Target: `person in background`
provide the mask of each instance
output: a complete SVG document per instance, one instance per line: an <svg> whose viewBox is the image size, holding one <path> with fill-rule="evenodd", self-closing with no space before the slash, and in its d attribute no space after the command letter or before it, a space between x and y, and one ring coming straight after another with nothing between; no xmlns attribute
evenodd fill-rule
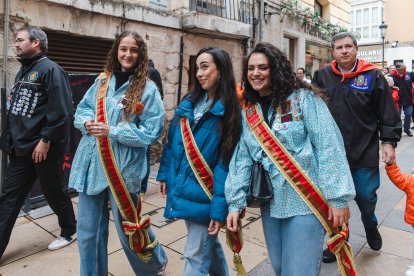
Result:
<svg viewBox="0 0 414 276"><path fill-rule="evenodd" d="M74 124L82 133L82 137L73 160L69 182L69 186L79 192L78 213L78 245L80 257L80 276L99 275L108 275L108 254L107 250L109 219L108 200L110 204L117 233L124 252L135 274L145 276L163 275L167 261L166 254L151 228L146 217L141 216L140 211L142 202L139 200L140 184L146 173L146 155L147 147L159 138L163 130L164 111L162 101L156 85L148 77L148 64L147 47L142 37L135 32L125 30L114 42L108 54L104 70L87 92L77 107Z"/></svg>
<svg viewBox="0 0 414 276"><path fill-rule="evenodd" d="M312 83L311 82L311 80L307 79L305 73L305 69L301 67L297 68L296 72L296 76L299 80L304 82L308 84Z"/></svg>
<svg viewBox="0 0 414 276"><path fill-rule="evenodd" d="M396 70L396 66L394 65L390 65L388 69L388 75L392 75L395 70Z"/></svg>
<svg viewBox="0 0 414 276"><path fill-rule="evenodd" d="M163 99L163 90L161 77L159 72L155 67L154 63L152 59L149 59L148 68L148 75L149 79L153 81L157 86L159 92L161 96L161 99ZM141 183L141 187L140 196L143 202L145 199L145 195L147 191L148 185L148 181L150 173L151 166L150 153L150 147L148 147L146 155L147 161L147 172L144 178Z"/></svg>
<svg viewBox="0 0 414 276"><path fill-rule="evenodd" d="M410 130L413 110L413 106L412 83L414 81L414 77L409 73L407 73L405 64L399 62L395 65L396 69L391 75L394 81L394 85L399 88L399 110L404 112L404 116L403 131L410 137L414 137Z"/></svg>
<svg viewBox="0 0 414 276"><path fill-rule="evenodd" d="M398 112L400 112L398 101L399 101L399 88L394 85L394 81L392 77L388 76L386 76L386 79L391 89L392 97L394 101L394 103L396 107Z"/></svg>
<svg viewBox="0 0 414 276"><path fill-rule="evenodd" d="M335 35L331 42L331 49L334 59L331 64L321 69L315 73L312 83L323 90L328 99L328 106L341 132L344 142L348 160L355 186L356 194L355 200L361 212L361 217L365 230L367 241L370 248L376 251L380 250L382 246L382 238L377 228L378 222L375 213L377 198L376 192L380 185L379 162L379 141L381 141L381 149L382 161L391 162L395 159L395 148L401 137L401 122L399 114L395 108L389 108L394 105L390 88L380 70L372 64L357 58L358 48L354 34L350 32L343 32ZM324 249L323 261L327 263L336 261L335 255L328 249Z"/></svg>
<svg viewBox="0 0 414 276"><path fill-rule="evenodd" d="M76 221L73 206L67 190L63 187L61 161L68 146L68 140L73 110L69 79L65 71L57 64L47 57L48 41L45 32L39 27L28 26L17 29L15 44L18 60L22 65L17 75L9 98L6 122L6 128L1 135L1 148L8 156L10 161L5 172L5 178L0 197L0 257L2 256L9 242L12 230L22 206L37 179L38 179L47 202L58 218L59 226L61 227L60 236L48 246L48 250L55 250L66 246L76 240Z"/></svg>

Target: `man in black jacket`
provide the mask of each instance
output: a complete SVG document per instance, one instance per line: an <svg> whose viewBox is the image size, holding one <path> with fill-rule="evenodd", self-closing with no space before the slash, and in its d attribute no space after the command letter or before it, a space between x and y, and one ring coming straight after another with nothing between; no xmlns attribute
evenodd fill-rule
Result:
<svg viewBox="0 0 414 276"><path fill-rule="evenodd" d="M72 203L68 194L62 184L60 161L67 146L72 115L73 111L69 81L66 73L59 65L47 58L46 54L48 45L46 34L39 28L30 26L19 29L16 34L15 44L17 55L22 66L15 79L15 83L9 96L6 127L2 132L1 139L1 149L9 155L10 161L6 171L4 184L0 198L0 258L3 254L9 241L12 230L20 210L36 179L38 178L44 195L50 206L57 216L61 230L60 237L51 243L48 248L54 250L64 247L76 239L76 222Z"/></svg>
<svg viewBox="0 0 414 276"><path fill-rule="evenodd" d="M373 65L357 58L358 49L356 40L352 33L339 33L333 37L331 45L334 61L329 65L316 72L312 83L323 89L328 98L328 106L343 136L345 148L356 191L356 202L361 212L361 217L365 230L368 243L371 248L376 251L380 250L382 246L382 239L377 228L378 224L375 214L375 210L377 199L376 191L379 187L379 140L381 140L382 162L393 163L395 159L395 148L401 136L401 121L393 101L390 89L384 77L378 69ZM335 256L326 248L323 258L324 262L335 262Z"/></svg>
<svg viewBox="0 0 414 276"><path fill-rule="evenodd" d="M410 130L411 117L413 112L412 97L412 82L414 81L414 77L409 73L406 72L406 66L402 63L398 63L395 65L396 69L391 75L394 81L394 85L399 88L399 109L404 111L404 120L403 129L407 136L412 137L413 135Z"/></svg>

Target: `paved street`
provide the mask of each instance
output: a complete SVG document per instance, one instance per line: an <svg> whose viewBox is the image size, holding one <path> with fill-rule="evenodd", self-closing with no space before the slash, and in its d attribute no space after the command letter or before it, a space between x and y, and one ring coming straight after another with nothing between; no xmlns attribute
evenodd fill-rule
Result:
<svg viewBox="0 0 414 276"><path fill-rule="evenodd" d="M363 227L359 218L359 212L354 202L351 207L352 218L350 223L351 233L350 239L356 259L356 263L358 275L375 276L403 275L411 263L412 239L411 229L403 220L405 204L405 196L388 179L382 164L381 167L381 187L379 191L379 201L377 207L377 213L380 224L380 231L383 237L383 248L378 252L374 252L367 246ZM44 276L53 275L79 275L79 257L76 242L65 248L54 252L48 250L47 246L59 233L59 228L56 216L51 214L45 216L41 214L49 213L46 207L19 218L13 232L9 246L0 262L0 272L1 276L12 275L40 275ZM153 178L156 173L157 167L153 165L148 194L142 211L151 215L152 226L169 257L166 275L180 275L183 268L182 255L186 239L186 229L183 221L166 221L162 216L165 200L157 194L157 185ZM242 256L245 267L251 276L273 275L267 256L258 209L249 209L243 223L245 244L242 252ZM116 231L112 220L109 227L110 232L108 249L109 267L110 276L133 275L115 232ZM397 160L403 171L409 173L414 165L412 156L414 155L414 138L410 138L404 135L397 149ZM339 275L335 264L326 265L322 266L322 275ZM225 246L225 234L221 231L220 236L233 276L231 251ZM77 198L73 198L74 207L77 212Z"/></svg>

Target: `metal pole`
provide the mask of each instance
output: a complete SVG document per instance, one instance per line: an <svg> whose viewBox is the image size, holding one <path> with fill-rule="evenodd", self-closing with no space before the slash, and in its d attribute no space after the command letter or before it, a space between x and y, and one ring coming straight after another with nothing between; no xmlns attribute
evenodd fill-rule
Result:
<svg viewBox="0 0 414 276"><path fill-rule="evenodd" d="M383 70L385 68L384 63L385 65L385 36L382 36L382 66Z"/></svg>
<svg viewBox="0 0 414 276"><path fill-rule="evenodd" d="M260 0L259 15L259 42L262 42L263 36L264 12L264 0Z"/></svg>
<svg viewBox="0 0 414 276"><path fill-rule="evenodd" d="M4 0L4 24L3 47L3 74L2 78L1 99L1 132L5 131L6 121L6 102L7 84L8 50L8 44L9 22L10 0ZM7 166L7 155L2 151L1 160L1 168L0 187L0 191L1 191L4 183L5 173Z"/></svg>

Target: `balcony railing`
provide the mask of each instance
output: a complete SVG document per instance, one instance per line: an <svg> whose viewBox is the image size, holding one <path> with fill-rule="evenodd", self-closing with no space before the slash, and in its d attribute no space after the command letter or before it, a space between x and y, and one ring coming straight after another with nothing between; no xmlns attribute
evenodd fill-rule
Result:
<svg viewBox="0 0 414 276"><path fill-rule="evenodd" d="M190 9L193 10L205 13L224 18L239 21L244 23L251 24L253 20L252 7L253 0L190 0Z"/></svg>

